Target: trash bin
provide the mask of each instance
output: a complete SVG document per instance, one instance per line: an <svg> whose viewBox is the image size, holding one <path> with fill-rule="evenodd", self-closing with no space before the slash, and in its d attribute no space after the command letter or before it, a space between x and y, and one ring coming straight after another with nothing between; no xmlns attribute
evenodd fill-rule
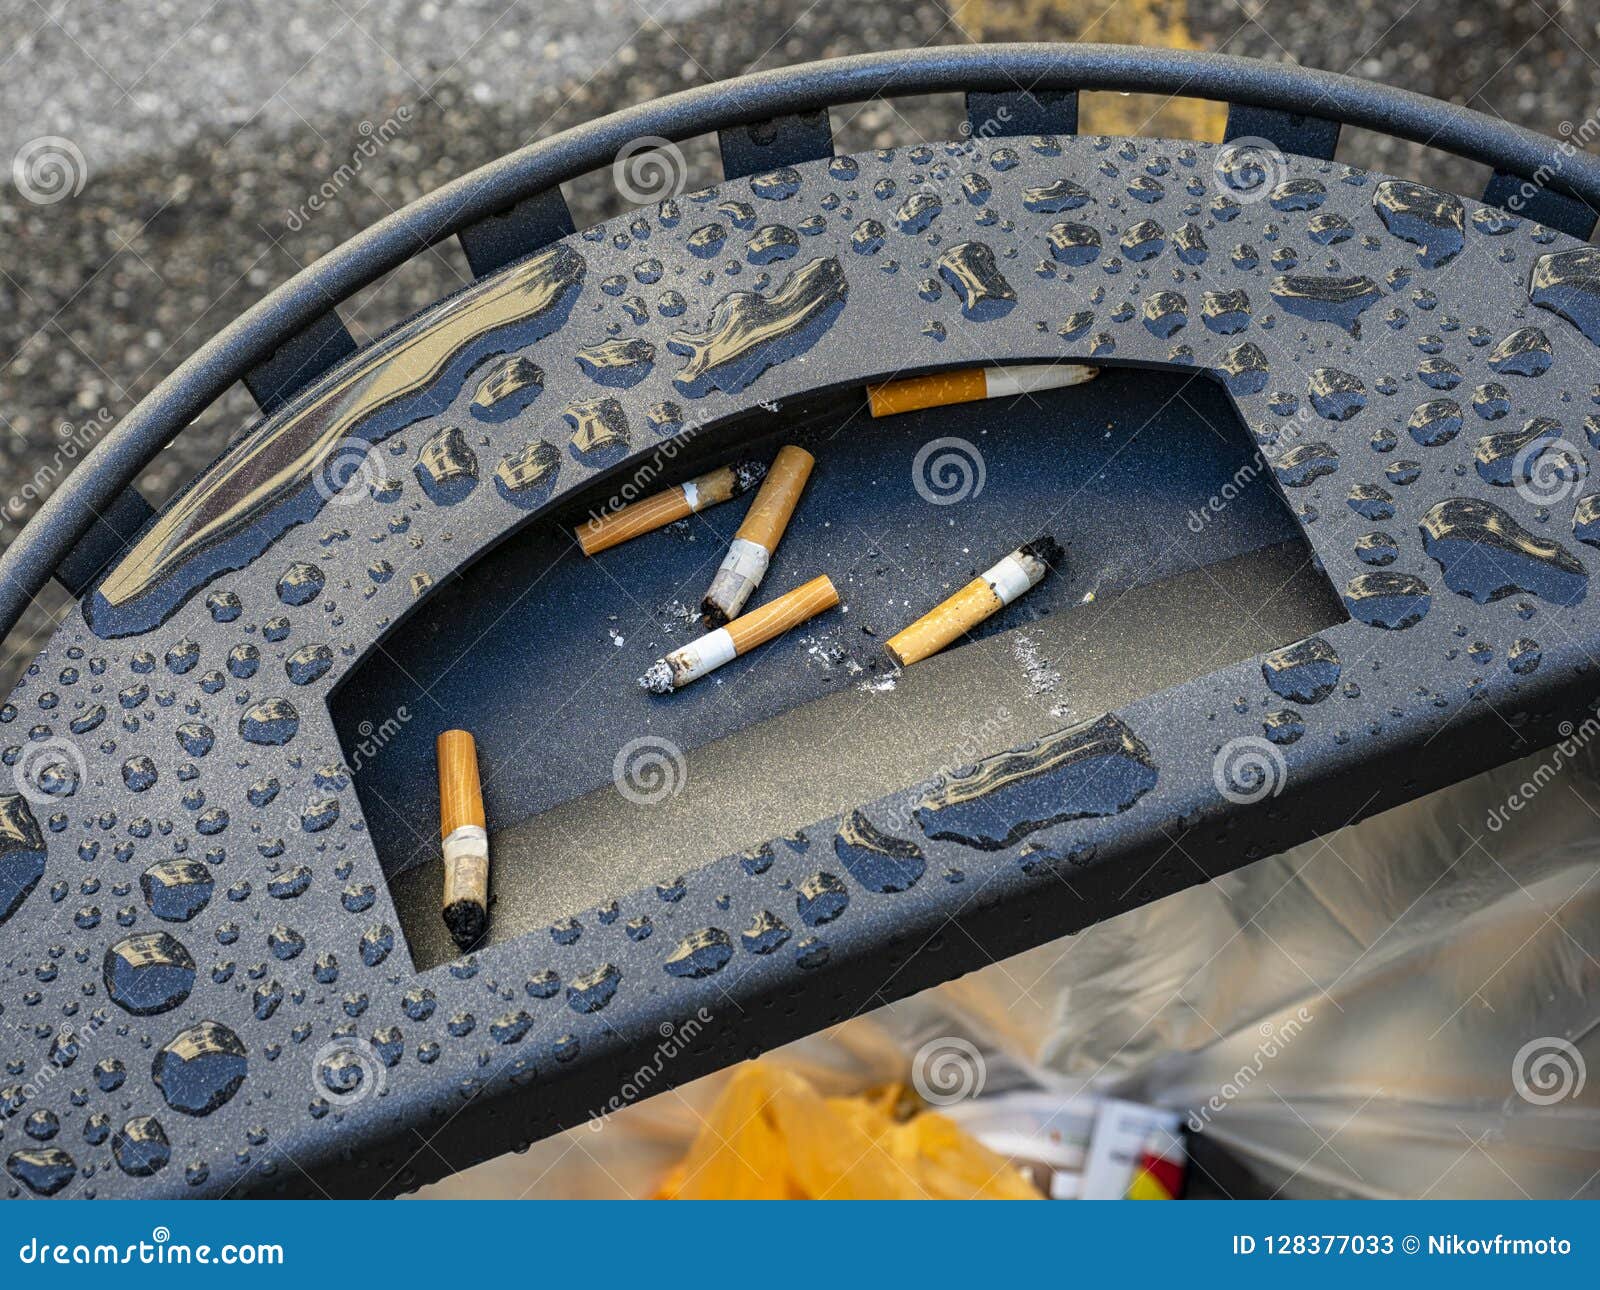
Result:
<svg viewBox="0 0 1600 1290"><path fill-rule="evenodd" d="M848 58L686 92L531 146L406 208L296 277L207 344L101 442L0 560L0 627L53 575L81 599L1 713L16 791L1 798L0 946L19 965L0 1003L36 1024L7 1108L61 1132L9 1137L6 1169L18 1192L69 1194L82 1173L97 1194L396 1193L851 1016L1213 878L1591 728L1587 375L1600 328L1592 231L1600 163L1498 121L1333 75L1178 51L1007 45ZM698 633L693 608L740 525L742 506L714 508L588 559L572 531L630 501L795 442L817 465L763 583L773 596L827 572L842 605L671 696L633 683L650 662ZM462 955L441 921L436 735L458 727L475 735L494 878L486 939ZM897 667L882 643L1015 548L1046 534L1065 551L1052 575L932 659ZM359 350L331 307L427 244L458 235L478 280ZM1078 89L1193 93L1231 104L1225 143L1078 137ZM940 143L834 157L826 109L871 96L965 90L968 116ZM150 457L237 379L263 415L158 515L129 488ZM1495 176L1480 200L1354 170L1331 159L1341 122L1385 130L1490 163ZM575 233L556 185L611 164L637 210ZM934 372L998 395L874 416L866 387ZM718 133L724 177L674 175L670 139ZM1032 389L1016 370L1070 362L1099 372L1084 384Z"/></svg>

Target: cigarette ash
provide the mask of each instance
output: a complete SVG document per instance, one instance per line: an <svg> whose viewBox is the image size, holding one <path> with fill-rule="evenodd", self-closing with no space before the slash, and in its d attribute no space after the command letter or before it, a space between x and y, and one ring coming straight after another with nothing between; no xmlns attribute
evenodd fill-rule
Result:
<svg viewBox="0 0 1600 1290"><path fill-rule="evenodd" d="M760 461L746 460L735 463L733 467L735 480L733 497L737 497L760 483L767 473L767 464Z"/></svg>
<svg viewBox="0 0 1600 1290"><path fill-rule="evenodd" d="M857 683L856 690L867 693L884 693L896 690L897 680L901 673L901 668L895 667L891 671Z"/></svg>
<svg viewBox="0 0 1600 1290"><path fill-rule="evenodd" d="M817 636L807 636L802 638L802 643L805 647L808 662L818 665L825 671L830 671L846 662L847 656L843 646L834 639ZM859 663L856 668L859 672Z"/></svg>
<svg viewBox="0 0 1600 1290"><path fill-rule="evenodd" d="M681 629L693 629L701 622L701 614L698 608L687 605L679 599L674 599L659 606L655 615L663 630L670 634Z"/></svg>
<svg viewBox="0 0 1600 1290"><path fill-rule="evenodd" d="M674 687L672 670L669 664L663 659L652 664L638 680L638 684L650 693L658 695L667 695L673 693Z"/></svg>
<svg viewBox="0 0 1600 1290"><path fill-rule="evenodd" d="M487 925L487 911L483 905L473 900L459 899L442 909L442 918L458 947L464 951L472 949L482 937Z"/></svg>
<svg viewBox="0 0 1600 1290"><path fill-rule="evenodd" d="M625 637L614 628L607 628L608 634L614 647L619 648L623 648L625 644Z"/></svg>
<svg viewBox="0 0 1600 1290"><path fill-rule="evenodd" d="M1025 544L1019 549L1023 555L1039 561L1052 568L1058 570L1062 568L1065 562L1065 552L1061 544L1048 534L1042 534L1037 538Z"/></svg>
<svg viewBox="0 0 1600 1290"><path fill-rule="evenodd" d="M1042 654L1033 638L1019 630L1013 635L1012 648L1014 656L1022 666L1031 691L1034 695L1044 695L1053 692L1061 680L1061 674Z"/></svg>

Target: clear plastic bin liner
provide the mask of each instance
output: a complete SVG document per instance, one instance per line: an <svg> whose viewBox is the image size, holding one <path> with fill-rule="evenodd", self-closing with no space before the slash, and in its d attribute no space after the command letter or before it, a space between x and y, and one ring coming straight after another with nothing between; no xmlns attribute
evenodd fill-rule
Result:
<svg viewBox="0 0 1600 1290"><path fill-rule="evenodd" d="M849 1092L893 1079L909 1080L938 1097L1041 1087L1062 1097L1094 1092L1169 1107L1232 1151L1267 1187L1285 1196L1600 1197L1600 789L1584 750L1551 750L1014 958L779 1051L827 1092ZM428 1194L646 1195L690 1143L722 1074L664 1095L428 1189ZM940 1060L955 1038L978 1050L975 1074Z"/></svg>
<svg viewBox="0 0 1600 1290"><path fill-rule="evenodd" d="M1006 966L1017 978L1039 959L1044 977L1030 990L1056 999L1056 1016L1036 1055L1068 1088L1089 1087L1182 1110L1192 1126L1213 1135L1283 1195L1600 1196L1600 790L1588 768L1551 753L1473 780L1130 914Z"/></svg>

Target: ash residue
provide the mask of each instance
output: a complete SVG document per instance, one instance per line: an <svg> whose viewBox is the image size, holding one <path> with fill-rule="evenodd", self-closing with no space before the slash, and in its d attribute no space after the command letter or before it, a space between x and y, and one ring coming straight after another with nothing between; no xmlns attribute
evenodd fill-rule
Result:
<svg viewBox="0 0 1600 1290"><path fill-rule="evenodd" d="M670 634L682 629L693 629L701 622L701 614L698 608L687 605L679 599L674 599L657 607L655 617L663 629Z"/></svg>
<svg viewBox="0 0 1600 1290"><path fill-rule="evenodd" d="M649 692L658 695L671 694L674 690L672 670L669 664L664 660L658 660L649 667L643 675L638 678L638 684Z"/></svg>
<svg viewBox="0 0 1600 1290"><path fill-rule="evenodd" d="M1065 560L1065 550L1050 534L1043 534L1021 547L1022 554L1033 558L1058 571L1063 567Z"/></svg>
<svg viewBox="0 0 1600 1290"><path fill-rule="evenodd" d="M1061 680L1061 674L1042 654L1033 638L1018 630L1012 640L1013 654L1022 666L1032 694L1043 695L1053 692Z"/></svg>
<svg viewBox="0 0 1600 1290"><path fill-rule="evenodd" d="M735 463L733 467L735 476L734 497L738 496L759 484L765 477L768 468L765 462L747 460Z"/></svg>

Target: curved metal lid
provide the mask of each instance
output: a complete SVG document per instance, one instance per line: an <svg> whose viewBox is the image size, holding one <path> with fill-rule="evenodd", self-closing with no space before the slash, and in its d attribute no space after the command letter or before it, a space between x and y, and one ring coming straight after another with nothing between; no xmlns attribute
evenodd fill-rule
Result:
<svg viewBox="0 0 1600 1290"><path fill-rule="evenodd" d="M680 1080L1189 884L1540 745L1594 688L1586 676L1596 621L1586 552L1598 509L1586 479L1600 282L1593 250L1480 204L1328 162L1289 158L1265 186L1234 176L1211 144L1028 136L808 162L684 196L564 239L428 311L347 361L240 438L92 589L0 713L24 794L0 798L0 1001L27 1074L10 1085L3 1148L14 1190L104 1195L396 1190L603 1111L673 1027L695 1026L669 1077ZM329 691L441 580L606 471L620 481L675 440L763 407L890 373L980 362L1062 359L1209 370L1224 382L1350 617L1311 639L1076 723L1025 749L984 748L975 765L698 869L670 890L619 891L604 909L423 974L413 971L328 710ZM808 900L819 883L842 894L824 922Z"/></svg>

